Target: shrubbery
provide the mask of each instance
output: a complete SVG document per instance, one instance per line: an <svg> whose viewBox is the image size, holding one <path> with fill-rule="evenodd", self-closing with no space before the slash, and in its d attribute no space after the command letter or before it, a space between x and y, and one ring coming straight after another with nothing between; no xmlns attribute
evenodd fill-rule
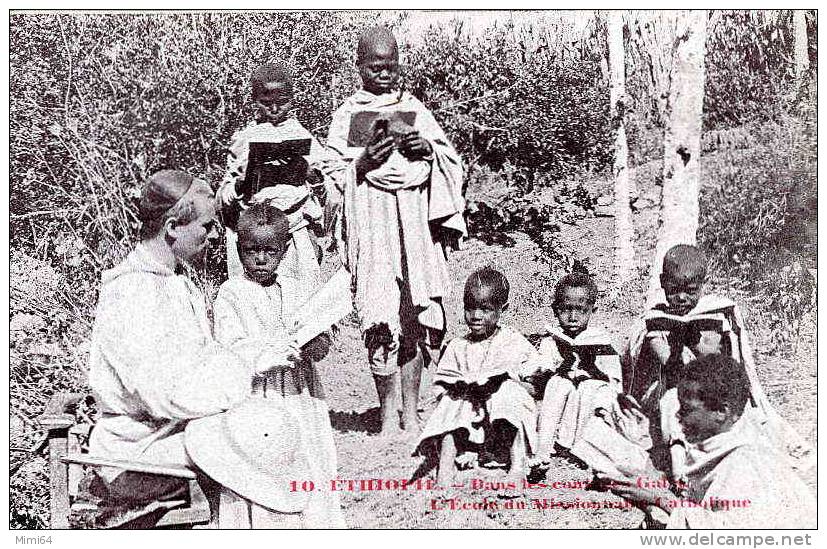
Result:
<svg viewBox="0 0 827 549"><path fill-rule="evenodd" d="M289 60L294 67L297 115L307 128L324 137L333 109L356 88L353 50L358 32L376 20L373 13L305 12L299 13L139 14L13 14L10 19L10 161L11 315L12 468L13 524L28 527L43 527L46 510L44 463L27 452L40 441L32 421L53 391L82 389L86 348L100 271L115 264L131 246L137 234L136 201L145 178L160 167L179 167L216 183L224 168L225 147L232 133L249 119L248 76L254 66L275 56ZM558 267L573 262L574 253L556 238L562 224L576 221L594 205L582 182L594 174L605 175L612 159L605 52L605 29L594 21L578 34L568 34L564 24L547 31L501 26L482 36L468 34L458 24L431 32L402 50L406 86L431 109L463 156L470 177L490 177L509 189L499 201L471 203L468 222L477 239L508 244L511 232L524 231L538 245L542 259ZM728 131L735 125L771 122L787 136L779 141L773 128L758 147L733 160L737 167L703 175L718 186L703 193L700 240L711 255L717 273L756 281L753 288L780 302L779 322L786 322L811 306L806 267L814 251L797 235L815 224L815 128L814 93L793 96L788 68L791 39L786 18L768 26L740 12L723 13L709 32L704 129ZM656 159L662 154L661 98L646 55L627 56L627 88L631 101L627 127L633 164ZM555 187L554 202L536 204L534 188ZM223 271L221 251L211 263Z"/></svg>
<svg viewBox="0 0 827 549"><path fill-rule="evenodd" d="M408 72L406 86L429 106L465 157L496 168L508 162L517 167L529 169L529 178L540 172L557 179L589 170L603 170L612 160L608 102L608 84L601 70L602 49L565 54L542 33L533 41L515 40L516 29L509 26L497 28L479 37L465 35L460 24L448 29L433 29L421 40L422 44L408 52Z"/></svg>

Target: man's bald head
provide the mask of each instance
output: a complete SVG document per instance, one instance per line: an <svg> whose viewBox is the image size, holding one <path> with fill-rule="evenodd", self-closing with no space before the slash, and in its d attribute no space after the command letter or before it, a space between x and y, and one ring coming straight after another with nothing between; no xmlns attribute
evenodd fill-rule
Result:
<svg viewBox="0 0 827 549"><path fill-rule="evenodd" d="M694 245L680 244L669 249L664 256L662 272L666 276L677 281L684 281L703 282L707 274L707 259L701 250Z"/></svg>
<svg viewBox="0 0 827 549"><path fill-rule="evenodd" d="M385 27L378 26L370 28L363 32L358 41L356 64L359 66L379 60L384 61L391 60L398 61L398 44L393 34Z"/></svg>

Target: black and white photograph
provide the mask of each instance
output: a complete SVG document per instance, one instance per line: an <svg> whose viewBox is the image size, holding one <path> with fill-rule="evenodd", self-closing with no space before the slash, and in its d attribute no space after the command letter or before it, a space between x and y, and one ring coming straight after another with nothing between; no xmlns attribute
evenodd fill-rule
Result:
<svg viewBox="0 0 827 549"><path fill-rule="evenodd" d="M728 530L771 530L752 545L781 545L817 527L817 9L549 10L10 10L8 18L9 190L9 527L17 544L52 544L51 530L171 529L566 530L703 530L725 545ZM686 545L691 533L677 537L641 532L632 539L640 545Z"/></svg>

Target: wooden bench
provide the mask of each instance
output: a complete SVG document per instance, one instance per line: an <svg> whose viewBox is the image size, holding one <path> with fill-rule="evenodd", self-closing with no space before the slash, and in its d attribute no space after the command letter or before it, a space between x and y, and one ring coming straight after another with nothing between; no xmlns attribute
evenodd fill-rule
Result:
<svg viewBox="0 0 827 549"><path fill-rule="evenodd" d="M106 528L168 528L205 527L211 523L210 506L194 472L188 468L129 461L104 459L90 456L84 452L84 447L93 426L92 419L78 413L79 408L90 403L92 397L77 393L58 393L51 398L44 413L39 419L40 426L48 432L48 448L50 507L50 526L53 530L83 527ZM82 482L102 467L114 467L131 474L161 477L167 479L180 479L183 490L171 499L147 502L122 508L100 508L98 504L81 501ZM94 517L91 523L83 524L79 517Z"/></svg>

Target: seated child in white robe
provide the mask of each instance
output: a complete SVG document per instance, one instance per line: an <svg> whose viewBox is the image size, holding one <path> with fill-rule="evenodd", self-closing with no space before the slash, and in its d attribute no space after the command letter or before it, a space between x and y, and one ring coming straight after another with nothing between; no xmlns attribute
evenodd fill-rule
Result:
<svg viewBox="0 0 827 549"><path fill-rule="evenodd" d="M649 488L638 479L657 480L662 474L654 469L625 471L625 477L608 481L608 488L654 515L668 528L714 529L727 528L749 529L816 528L816 501L812 492L790 467L786 458L756 430L756 423L744 417L751 397L750 379L743 365L725 355L713 354L700 357L685 366L677 383L679 406L678 417L687 445L686 477L688 485L683 498L664 488Z"/></svg>
<svg viewBox="0 0 827 549"><path fill-rule="evenodd" d="M220 287L214 306L216 340L239 353L257 341L283 342L288 345L293 344L291 318L315 290L306 282L278 272L278 265L285 253L289 237L287 216L270 204L258 203L243 211L238 222L238 252L244 268L244 275L231 278ZM317 486L326 485L337 473L336 456L328 410L319 376L314 363L327 355L330 339L325 333L309 342L296 353L294 362L255 378L251 389L254 396L265 398L273 396L283 399L287 410L299 426L302 450L308 456L312 478ZM253 513L256 503L245 500L229 490L222 493L219 511L220 527L275 527L282 523L258 509ZM337 493L318 489L311 494L302 525L316 528L345 526ZM250 517L260 517L251 521Z"/></svg>
<svg viewBox="0 0 827 549"><path fill-rule="evenodd" d="M430 417L418 442L414 455L421 454L431 458L434 443L439 450L438 483L447 487L452 479L458 448L494 446L493 451L509 448L509 476L520 481L523 474L526 453L535 447L535 402L520 382L520 374L535 367L537 356L534 347L516 330L499 324L501 314L508 308L509 282L500 272L488 267L474 272L466 282L464 298L465 320L470 331L467 335L451 340L443 350L433 381L440 394L437 406Z"/></svg>
<svg viewBox="0 0 827 549"><path fill-rule="evenodd" d="M555 287L553 310L559 323L559 328L549 328L547 336L540 342L541 369L550 369L554 373L547 381L538 419L538 449L532 463L532 475L539 475L548 468L550 456L556 453L572 454L593 467L604 469L603 459L598 462L592 459L596 451L599 456L614 455L611 449L602 446L618 443L645 460L646 440L599 436L595 441L584 435L594 430L590 422L604 422L610 429L620 430L615 419L619 414L631 419L638 418L640 423L646 422L632 402L619 396L622 390L620 361L609 334L600 329L588 326L591 316L596 309L597 287L589 275L581 273L572 273L563 277ZM640 448L634 448L636 442Z"/></svg>
<svg viewBox="0 0 827 549"><path fill-rule="evenodd" d="M810 465L814 454L808 444L771 406L758 379L742 315L735 303L720 296L702 294L706 278L706 259L698 247L680 244L668 250L664 257L661 281L665 299L652 307L634 329L623 357L623 379L625 391L640 402L652 425L653 456L659 468L670 470L673 478L682 478L686 455L686 444L675 415L678 406L676 385L686 364L704 354L723 353L743 364L750 383L750 397L745 415L781 452L791 457L791 465L798 470L806 470ZM720 326L707 329L703 324L669 329L649 329L646 325L662 319L666 315L700 322L706 319L717 319Z"/></svg>
<svg viewBox="0 0 827 549"><path fill-rule="evenodd" d="M327 149L295 118L290 116L293 105L293 78L288 66L280 61L260 65L251 76L252 99L256 107L256 118L233 135L229 149L226 173L217 192L227 229L227 264L229 277L241 275L244 270L236 250L236 229L233 222L239 209L243 209L255 202L267 202L287 214L290 225L290 242L284 258L279 267L280 272L311 282L314 288L322 285L316 237L324 234L324 208L328 189L335 190L334 180L343 165L334 151ZM290 158L278 158L256 167L249 166L251 142L276 143L295 140L310 140L309 155ZM243 182L256 176L257 188L250 191L251 196L241 192ZM257 173L247 173L255 169Z"/></svg>

